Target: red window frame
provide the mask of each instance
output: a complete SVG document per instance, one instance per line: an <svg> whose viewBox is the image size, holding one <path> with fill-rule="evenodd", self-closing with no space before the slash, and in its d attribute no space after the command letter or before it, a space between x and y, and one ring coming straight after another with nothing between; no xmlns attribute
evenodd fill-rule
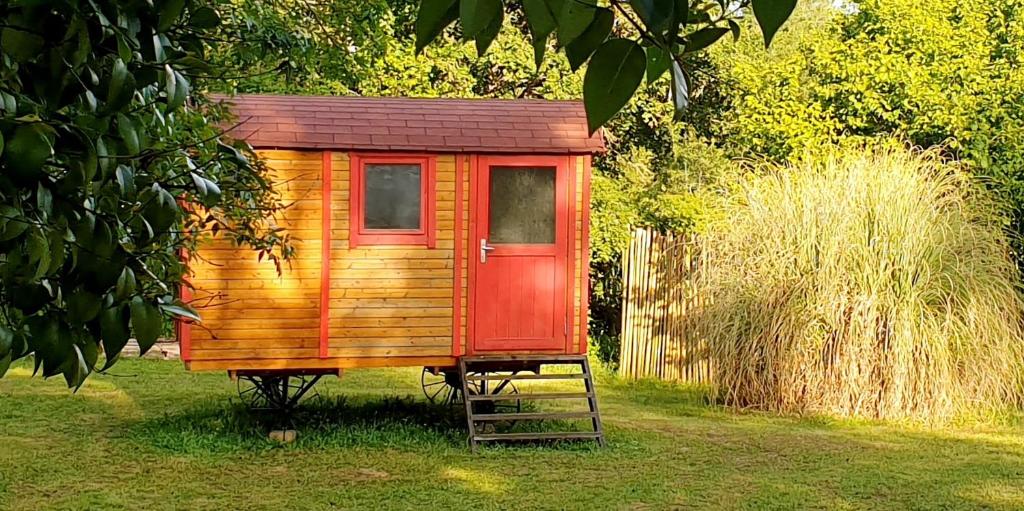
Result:
<svg viewBox="0 0 1024 511"><path fill-rule="evenodd" d="M368 245L423 245L429 248L434 248L436 244L436 156L421 154L398 154L382 153L364 154L352 153L350 160L350 193L349 242L350 248ZM421 193L420 228L413 230L385 229L369 229L364 227L365 199L365 190L363 185L365 170L367 164L419 164L421 169Z"/></svg>

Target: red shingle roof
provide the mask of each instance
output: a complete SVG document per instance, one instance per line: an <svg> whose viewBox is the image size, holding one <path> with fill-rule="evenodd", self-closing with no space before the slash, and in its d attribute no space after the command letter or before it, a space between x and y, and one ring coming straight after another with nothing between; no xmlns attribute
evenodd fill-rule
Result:
<svg viewBox="0 0 1024 511"><path fill-rule="evenodd" d="M481 153L569 153L582 154L603 152L604 146L601 134L589 137L582 103L575 101L459 99L377 98L361 97L241 95L225 99L241 124L229 133L233 136L246 139L254 148L362 150Z"/></svg>

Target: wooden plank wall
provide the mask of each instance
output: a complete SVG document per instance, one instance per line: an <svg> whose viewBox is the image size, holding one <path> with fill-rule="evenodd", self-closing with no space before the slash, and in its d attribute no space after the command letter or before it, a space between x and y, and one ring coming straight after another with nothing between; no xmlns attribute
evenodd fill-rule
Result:
<svg viewBox="0 0 1024 511"><path fill-rule="evenodd" d="M380 246L349 248L349 156L345 153L335 152L332 159L333 186L330 265L329 357L451 356L452 350L453 314L455 176L455 156L438 155L436 167L436 247L432 249L421 246Z"/></svg>
<svg viewBox="0 0 1024 511"><path fill-rule="evenodd" d="M192 361L232 359L316 357L318 348L321 233L321 177L322 157L320 152L268 151L263 154L272 170L283 200L294 204L275 219L275 223L290 230L296 249L296 257L279 277L271 261L258 262L255 252L248 248L233 247L222 235L204 243L192 264L193 302L199 309L203 318L202 324L192 325Z"/></svg>
<svg viewBox="0 0 1024 511"><path fill-rule="evenodd" d="M246 248L233 247L222 237L205 242L192 265L193 301L200 309L204 323L191 326L191 365L201 369L308 367L349 367L363 365L358 360L377 359L365 365L386 365L397 357L417 357L412 365L429 362L424 356L442 362L453 354L453 327L455 208L455 156L438 155L436 170L436 248L413 246L381 246L349 248L349 154L331 152L330 264L327 357L320 357L319 340L321 276L322 196L323 153L319 151L273 151L262 151L284 200L293 204L275 219L276 224L287 228L295 241L296 256L280 277L271 262L258 262L255 253ZM468 203L468 181L463 188L463 201ZM465 287L461 291L465 314Z"/></svg>
<svg viewBox="0 0 1024 511"><path fill-rule="evenodd" d="M583 249L582 230L583 217L588 206L583 203L584 162L585 158L580 156L569 159L574 171L575 182L573 187L574 195L574 216L571 227L573 229L572 244L573 261L572 266L573 271L571 292L573 299L573 305L570 309L572 317L569 342L572 347L578 347L581 324L581 315L583 279L586 271L583 264Z"/></svg>

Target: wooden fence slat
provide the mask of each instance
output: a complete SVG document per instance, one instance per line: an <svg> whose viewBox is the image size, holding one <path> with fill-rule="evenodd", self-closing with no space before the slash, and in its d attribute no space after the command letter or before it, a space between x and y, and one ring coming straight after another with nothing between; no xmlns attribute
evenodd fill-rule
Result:
<svg viewBox="0 0 1024 511"><path fill-rule="evenodd" d="M623 255L622 285L623 295L619 374L628 378L642 378L653 377L667 380L703 384L711 383L712 369L707 357L707 344L700 331L693 327L692 317L705 303L701 291L706 252L700 239L694 235L662 234L646 229L635 229L632 234L631 242Z"/></svg>

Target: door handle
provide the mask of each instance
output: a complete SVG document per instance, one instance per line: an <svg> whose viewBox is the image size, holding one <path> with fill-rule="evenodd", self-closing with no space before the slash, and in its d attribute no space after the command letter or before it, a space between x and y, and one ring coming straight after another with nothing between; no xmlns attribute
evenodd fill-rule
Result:
<svg viewBox="0 0 1024 511"><path fill-rule="evenodd" d="M494 250L494 247L489 246L486 239L480 239L480 263L486 263L487 259L487 253Z"/></svg>

